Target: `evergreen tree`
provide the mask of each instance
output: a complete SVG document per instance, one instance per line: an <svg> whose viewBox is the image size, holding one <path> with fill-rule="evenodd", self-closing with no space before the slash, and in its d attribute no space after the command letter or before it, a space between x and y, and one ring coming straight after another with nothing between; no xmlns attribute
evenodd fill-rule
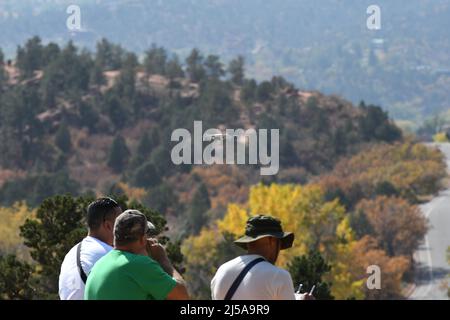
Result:
<svg viewBox="0 0 450 320"><path fill-rule="evenodd" d="M241 91L241 99L245 102L249 103L254 101L256 97L257 85L256 81L253 79L245 81Z"/></svg>
<svg viewBox="0 0 450 320"><path fill-rule="evenodd" d="M136 75L138 63L138 60L135 54L130 53L127 54L122 66L120 75L117 82L116 87L119 96L130 99L134 98L136 91Z"/></svg>
<svg viewBox="0 0 450 320"><path fill-rule="evenodd" d="M128 162L128 159L130 155L130 152L127 146L124 138L120 134L114 138L109 154L108 161L108 166L113 169L114 172L119 173L123 172Z"/></svg>
<svg viewBox="0 0 450 320"><path fill-rule="evenodd" d="M133 179L133 183L135 187L149 188L153 187L157 185L161 182L161 179L154 165L149 161L138 167L134 174Z"/></svg>
<svg viewBox="0 0 450 320"><path fill-rule="evenodd" d="M199 49L193 49L190 54L187 58L186 60L187 72L191 81L195 82L199 82L204 78L205 74L205 70L203 66L203 57L199 51L197 50Z"/></svg>
<svg viewBox="0 0 450 320"><path fill-rule="evenodd" d="M322 280L323 276L331 270L331 266L326 263L326 262L319 252L313 251L306 255L294 258L288 266L288 270L290 273L297 290L299 284L303 284L301 293L309 292L315 284L314 297L318 300L327 300L334 299L331 293L331 283L325 282Z"/></svg>
<svg viewBox="0 0 450 320"><path fill-rule="evenodd" d="M273 88L271 82L267 81L264 81L257 87L256 94L258 101L263 102L264 102L271 98L271 96L273 92Z"/></svg>
<svg viewBox="0 0 450 320"><path fill-rule="evenodd" d="M90 74L90 85L95 86L100 86L106 84L106 79L103 73L103 70L100 64L99 63L95 63L92 68Z"/></svg>
<svg viewBox="0 0 450 320"><path fill-rule="evenodd" d="M204 183L201 183L197 189L192 199L188 213L187 232L191 235L197 235L201 231L202 227L206 225L208 221L208 217L207 212L211 206L208 191Z"/></svg>
<svg viewBox="0 0 450 320"><path fill-rule="evenodd" d="M230 72L232 84L239 85L239 86L243 84L244 79L245 75L244 64L244 59L242 56L238 56L237 58L232 60L229 64L228 69L229 74Z"/></svg>
<svg viewBox="0 0 450 320"><path fill-rule="evenodd" d="M166 73L167 53L165 49L161 47L157 47L154 43L151 48L146 52L143 64L145 70L148 75L154 74L165 75Z"/></svg>
<svg viewBox="0 0 450 320"><path fill-rule="evenodd" d="M30 248L30 253L33 259L38 263L40 271L39 287L37 294L41 298L57 298L58 286L58 275L60 271L61 263L69 250L85 236L85 229L83 225L83 220L88 203L93 199L74 198L70 196L57 196L46 200L39 206L35 219L28 219L21 228L21 236L25 239L24 244Z"/></svg>
<svg viewBox="0 0 450 320"><path fill-rule="evenodd" d="M32 76L34 72L42 67L43 51L43 47L41 43L41 39L36 36L27 41L24 48L18 47L16 59L17 60L16 65L20 69L22 78L26 78Z"/></svg>
<svg viewBox="0 0 450 320"><path fill-rule="evenodd" d="M139 141L137 151L138 155L144 158L147 158L151 153L153 149L157 147L160 143L161 142L160 133L160 128L158 127L151 127L153 128L149 132L145 132L144 134Z"/></svg>
<svg viewBox="0 0 450 320"><path fill-rule="evenodd" d="M89 129L90 132L94 133L97 129L97 125L100 118L99 112L89 103L87 103L81 102L79 106L79 115L81 124Z"/></svg>
<svg viewBox="0 0 450 320"><path fill-rule="evenodd" d="M177 210L180 205L178 198L175 194L172 187L164 182L150 189L147 194L143 201L147 205L164 214L166 214L169 208L175 210L174 214L178 214Z"/></svg>
<svg viewBox="0 0 450 320"><path fill-rule="evenodd" d="M33 271L33 267L27 263L19 260L13 255L0 256L0 300L29 300L33 298L33 289L30 280Z"/></svg>
<svg viewBox="0 0 450 320"><path fill-rule="evenodd" d="M362 101L359 108L362 109L363 113L359 118L359 125L361 134L366 141L376 140L380 140L389 142L393 142L397 140L401 139L402 135L401 130L391 123L389 119L388 114L379 107L371 105L367 106Z"/></svg>
<svg viewBox="0 0 450 320"><path fill-rule="evenodd" d="M77 53L77 49L72 42L69 42L67 46L61 52L56 60L49 63L45 68L43 78L41 82L41 89L43 93L43 99L46 106L55 107L57 94L64 95L70 92L78 96L89 88L90 69L93 62L88 52Z"/></svg>
<svg viewBox="0 0 450 320"><path fill-rule="evenodd" d="M116 129L122 129L127 123L131 115L131 110L125 108L124 103L120 98L119 92L112 90L107 93L103 102L103 108L105 112L114 125Z"/></svg>
<svg viewBox="0 0 450 320"><path fill-rule="evenodd" d="M174 166L171 161L170 155L170 151L167 146L166 144L161 144L152 151L150 158L151 161L162 178L170 175L173 171Z"/></svg>
<svg viewBox="0 0 450 320"><path fill-rule="evenodd" d="M219 56L215 55L209 55L204 63L204 64L206 71L206 75L211 78L216 79L218 79L225 75L225 72L223 68L223 64L221 62Z"/></svg>
<svg viewBox="0 0 450 320"><path fill-rule="evenodd" d="M177 55L174 55L172 59L167 63L166 70L166 74L169 79L172 80L178 77L184 77L184 72L178 57Z"/></svg>
<svg viewBox="0 0 450 320"><path fill-rule="evenodd" d="M104 70L119 70L122 66L122 62L124 59L126 52L121 46L115 45L111 43L107 40L103 38L100 42L97 43L95 62Z"/></svg>
<svg viewBox="0 0 450 320"><path fill-rule="evenodd" d="M59 149L65 153L67 153L71 150L72 146L70 131L68 130L67 126L64 122L59 128L55 136L55 142Z"/></svg>
<svg viewBox="0 0 450 320"><path fill-rule="evenodd" d="M61 51L58 45L54 43L49 43L48 45L43 48L42 59L42 66L44 67L46 66L57 59L58 59L59 55L60 55Z"/></svg>
<svg viewBox="0 0 450 320"><path fill-rule="evenodd" d="M217 79L212 79L204 82L200 89L200 96L198 101L200 114L205 124L212 127L218 123L227 123L236 117L237 113L231 99L231 91L229 85Z"/></svg>

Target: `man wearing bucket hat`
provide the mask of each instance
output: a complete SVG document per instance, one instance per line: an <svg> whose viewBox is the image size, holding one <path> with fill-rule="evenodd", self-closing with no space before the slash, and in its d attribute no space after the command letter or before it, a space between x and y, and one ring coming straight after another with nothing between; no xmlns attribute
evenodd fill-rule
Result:
<svg viewBox="0 0 450 320"><path fill-rule="evenodd" d="M244 236L234 242L235 244L247 251L247 254L238 257L220 266L211 282L212 300L297 300L313 299L312 295L295 295L292 279L289 272L275 266L280 250L284 250L292 247L295 235L291 232L284 232L279 220L267 215L260 215L248 219Z"/></svg>

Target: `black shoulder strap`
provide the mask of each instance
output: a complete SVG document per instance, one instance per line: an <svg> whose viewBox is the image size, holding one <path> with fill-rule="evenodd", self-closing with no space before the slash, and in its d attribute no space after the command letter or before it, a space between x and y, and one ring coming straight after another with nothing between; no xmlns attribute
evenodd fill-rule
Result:
<svg viewBox="0 0 450 320"><path fill-rule="evenodd" d="M246 275L250 270L252 268L257 264L266 260L263 258L257 258L249 263L241 272L238 276L233 283L225 296L224 300L231 300L231 299L234 295L240 284Z"/></svg>
<svg viewBox="0 0 450 320"><path fill-rule="evenodd" d="M84 284L86 284L87 278L87 277L81 265L80 252L81 254L81 246L82 242L80 242L77 246L77 265L79 272L81 278Z"/></svg>

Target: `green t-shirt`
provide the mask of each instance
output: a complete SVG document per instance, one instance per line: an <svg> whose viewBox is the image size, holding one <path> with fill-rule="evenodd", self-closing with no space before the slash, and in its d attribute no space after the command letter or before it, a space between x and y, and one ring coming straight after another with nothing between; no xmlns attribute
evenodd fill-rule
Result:
<svg viewBox="0 0 450 320"><path fill-rule="evenodd" d="M164 300L176 285L176 281L162 269L160 265L148 256L138 255L123 251L117 250L113 250L97 261L89 274L85 289L85 300Z"/></svg>

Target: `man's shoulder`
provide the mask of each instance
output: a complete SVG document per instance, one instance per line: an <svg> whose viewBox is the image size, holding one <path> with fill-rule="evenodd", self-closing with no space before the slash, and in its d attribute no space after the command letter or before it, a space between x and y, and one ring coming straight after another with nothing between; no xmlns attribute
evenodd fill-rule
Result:
<svg viewBox="0 0 450 320"><path fill-rule="evenodd" d="M242 256L239 256L222 264L218 269L218 271L222 271L235 268L242 264L243 263Z"/></svg>
<svg viewBox="0 0 450 320"><path fill-rule="evenodd" d="M134 266L146 266L144 267L153 266L158 266L159 264L149 256L139 254L135 254L130 252L114 249L106 255L109 257L108 260L114 260L118 261L120 265L126 265L131 267Z"/></svg>
<svg viewBox="0 0 450 320"><path fill-rule="evenodd" d="M102 253L104 254L112 250L113 248L109 245L103 242L102 241L91 236L86 236L82 241L82 250L97 253Z"/></svg>
<svg viewBox="0 0 450 320"><path fill-rule="evenodd" d="M291 275L288 271L278 267L272 265L273 268L271 273L275 276L274 277L273 279L276 279L276 283L283 284L288 283L292 283L292 279Z"/></svg>
<svg viewBox="0 0 450 320"><path fill-rule="evenodd" d="M62 260L61 268L65 270L67 268L71 268L74 263L76 263L76 253L77 247L79 243L77 243L68 251L64 257L63 262Z"/></svg>
<svg viewBox="0 0 450 320"><path fill-rule="evenodd" d="M278 276L284 278L289 278L290 280L291 276L290 274L287 270L277 267L277 266L273 266L276 270Z"/></svg>

